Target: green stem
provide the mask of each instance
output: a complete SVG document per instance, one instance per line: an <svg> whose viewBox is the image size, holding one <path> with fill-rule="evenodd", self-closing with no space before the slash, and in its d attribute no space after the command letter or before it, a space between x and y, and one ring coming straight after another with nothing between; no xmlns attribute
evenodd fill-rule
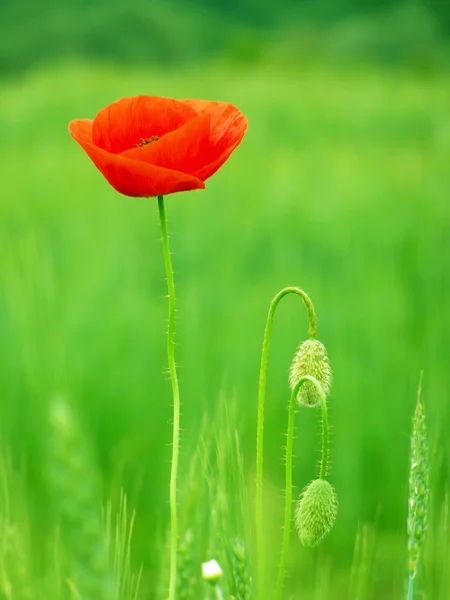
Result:
<svg viewBox="0 0 450 600"><path fill-rule="evenodd" d="M414 576L410 575L409 578L408 583L408 587L407 600L413 600L414 594Z"/></svg>
<svg viewBox="0 0 450 600"><path fill-rule="evenodd" d="M263 579L264 567L263 524L263 446L265 398L267 374L267 368L272 329L275 313L278 305L282 298L291 293L300 296L307 308L309 324L308 331L309 338L314 339L317 334L317 322L314 307L308 295L298 287L286 287L277 294L271 302L265 327L260 368L257 417L256 462L256 503L255 510L256 524L257 576L258 596L259 600L263 599L264 583Z"/></svg>
<svg viewBox="0 0 450 600"><path fill-rule="evenodd" d="M317 380L315 380L315 384L320 396L321 414L322 426L322 442L321 461L320 466L319 477L321 480L325 480L327 475L328 463L328 439L329 435L328 416L328 411L327 407L326 398L321 386Z"/></svg>
<svg viewBox="0 0 450 600"><path fill-rule="evenodd" d="M162 236L163 249L168 291L169 305L167 349L170 377L172 388L174 414L173 419L173 438L170 483L170 559L169 600L175 600L176 577L177 571L177 544L178 540L177 507L177 482L180 428L180 407L179 388L176 369L175 356L174 330L175 326L176 301L173 272L164 203L163 197L158 195L158 206Z"/></svg>
<svg viewBox="0 0 450 600"><path fill-rule="evenodd" d="M217 585L213 587L215 588L214 589L216 598L216 600L224 600L224 597L222 589Z"/></svg>
<svg viewBox="0 0 450 600"><path fill-rule="evenodd" d="M326 398L320 383L314 377L306 375L300 378L292 391L290 399L289 408L286 451L286 470L285 477L286 481L285 498L285 516L283 530L283 539L278 578L277 585L277 600L282 600L282 598L287 558L289 547L291 529L292 509L292 495L293 491L292 478L293 448L295 421L295 413L296 409L298 392L302 384L308 381L312 382L315 386L319 395L320 399L322 414L322 451L320 473L320 480L325 478L328 459L328 424Z"/></svg>

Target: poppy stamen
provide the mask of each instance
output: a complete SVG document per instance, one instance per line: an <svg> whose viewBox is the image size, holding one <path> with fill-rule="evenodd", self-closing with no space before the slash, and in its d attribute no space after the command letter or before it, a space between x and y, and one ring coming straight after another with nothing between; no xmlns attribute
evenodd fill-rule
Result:
<svg viewBox="0 0 450 600"><path fill-rule="evenodd" d="M152 136L149 138L140 138L139 143L137 143L136 142L135 147L139 148L152 143L159 140L160 138L157 136Z"/></svg>

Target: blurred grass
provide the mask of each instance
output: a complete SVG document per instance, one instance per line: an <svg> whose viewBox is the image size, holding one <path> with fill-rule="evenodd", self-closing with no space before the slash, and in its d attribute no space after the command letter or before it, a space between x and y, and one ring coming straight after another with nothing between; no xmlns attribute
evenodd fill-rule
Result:
<svg viewBox="0 0 450 600"><path fill-rule="evenodd" d="M247 477L252 484L258 365L264 322L270 299L283 285L298 285L310 292L319 316L319 337L327 346L335 378L330 401L333 429L333 481L340 499L340 513L335 531L317 552L293 551L290 585L313 599L317 564L327 565L334 590L344 590L350 574L354 542L360 522L377 523L376 598L391 598L403 588L409 433L419 372L424 369L424 392L435 460L434 497L438 508L449 476L447 428L450 424L448 362L450 354L450 239L450 116L448 76L368 69L239 67L221 62L198 70L121 69L105 65L63 64L0 83L0 339L0 418L3 441L10 447L16 468L25 463L33 533L39 540L54 519L42 470L48 400L56 393L66 394L79 410L102 471L105 496L118 496L121 484L137 511L132 560L144 562L143 589L151 596L158 566L158 538L166 525L170 447L170 387L165 375L165 287L155 201L120 197L104 181L66 132L71 118L92 117L98 109L120 96L140 93L228 100L238 105L249 118L250 127L245 142L203 191L167 198L179 307L177 332L184 434L181 459L187 467L203 418L215 414L220 392L236 398ZM288 397L287 373L295 347L307 334L306 314L294 299L286 302L275 325L269 375L266 462L272 512L268 529L278 536L281 520L282 454ZM294 479L298 493L312 477L317 443L314 415L302 414L298 422Z"/></svg>

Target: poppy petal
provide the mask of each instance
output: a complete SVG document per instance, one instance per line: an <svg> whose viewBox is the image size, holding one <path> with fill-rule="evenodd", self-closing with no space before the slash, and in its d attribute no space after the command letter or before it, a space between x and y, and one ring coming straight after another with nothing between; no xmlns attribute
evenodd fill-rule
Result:
<svg viewBox="0 0 450 600"><path fill-rule="evenodd" d="M200 100L185 100L184 102L193 107L200 115L209 116L211 125L210 136L210 142L216 151L210 154L211 160L200 168L190 172L194 175L204 181L213 175L226 161L232 153L240 144L246 132L248 125L248 120L236 107L228 103Z"/></svg>
<svg viewBox="0 0 450 600"><path fill-rule="evenodd" d="M137 96L123 98L109 105L100 111L93 120L92 137L94 145L109 152L117 154L134 147L142 138L161 137L169 132L176 130L197 115L194 108L181 101L168 98L153 96Z"/></svg>
<svg viewBox="0 0 450 600"><path fill-rule="evenodd" d="M195 171L190 173L202 181L205 181L218 171L218 170L228 159L232 153L237 147L240 143L241 139L233 145L229 146L214 160L210 163Z"/></svg>
<svg viewBox="0 0 450 600"><path fill-rule="evenodd" d="M246 132L248 125L248 121L241 111L231 104L227 103L199 100L186 100L183 102L196 110L200 116L207 116L210 120L209 145L208 151L204 152L204 161L202 166L188 172L204 181L214 174L224 163L235 149L239 146Z"/></svg>
<svg viewBox="0 0 450 600"><path fill-rule="evenodd" d="M83 143L92 143L92 128L93 120L87 119L78 119L69 123L69 132L72 136L80 145Z"/></svg>
<svg viewBox="0 0 450 600"><path fill-rule="evenodd" d="M154 165L177 170L189 174L203 167L210 148L209 143L210 121L209 116L199 116L188 121L185 125L173 132L166 134L162 139L140 147L125 151L121 155L126 157L144 161Z"/></svg>
<svg viewBox="0 0 450 600"><path fill-rule="evenodd" d="M156 166L143 161L134 160L120 155L110 153L94 145L89 139L89 122L85 120L76 120L69 123L69 131L72 136L79 144L111 185L115 189L122 194L134 197L143 197L165 195L177 192L205 188L204 183L196 177L174 170Z"/></svg>
<svg viewBox="0 0 450 600"><path fill-rule="evenodd" d="M248 120L236 107L229 103L200 100L184 100L183 102L194 109L198 114L211 117L211 129L210 134L212 143L216 145L222 141L225 146L230 144L232 139L241 141L248 127Z"/></svg>
<svg viewBox="0 0 450 600"><path fill-rule="evenodd" d="M160 140L142 147L126 151L123 155L132 158L145 161L156 165L188 173L204 181L217 171L240 143L247 128L247 120L238 109L230 104L204 101L186 101L193 102L193 106L199 110L199 115L189 121L177 130L167 134Z"/></svg>

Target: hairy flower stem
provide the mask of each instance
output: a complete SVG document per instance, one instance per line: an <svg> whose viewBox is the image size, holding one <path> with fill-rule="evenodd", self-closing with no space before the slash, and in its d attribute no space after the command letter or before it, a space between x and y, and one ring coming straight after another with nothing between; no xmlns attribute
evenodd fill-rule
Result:
<svg viewBox="0 0 450 600"><path fill-rule="evenodd" d="M308 332L309 338L314 339L317 334L317 325L314 307L308 295L298 287L286 287L274 297L270 305L264 333L259 379L257 418L256 461L256 505L255 509L256 523L257 580L258 592L258 599L263 600L264 582L263 578L264 568L263 523L263 464L264 418L266 385L268 360L272 329L276 310L281 299L291 293L300 296L307 308L309 324Z"/></svg>
<svg viewBox="0 0 450 600"><path fill-rule="evenodd" d="M413 600L414 596L414 583L415 579L411 575L409 576L408 585L407 600Z"/></svg>
<svg viewBox="0 0 450 600"><path fill-rule="evenodd" d="M177 550L178 534L177 511L177 480L179 449L180 425L180 407L179 388L176 369L175 356L174 330L175 326L176 302L173 271L163 196L158 196L158 206L162 236L163 249L168 291L169 307L167 342L167 349L170 377L172 388L174 414L173 419L173 436L170 483L170 569L169 592L168 600L175 600L177 565Z"/></svg>
<svg viewBox="0 0 450 600"><path fill-rule="evenodd" d="M320 479L325 479L328 460L328 415L325 395L319 382L314 377L306 375L300 378L292 391L290 401L289 408L285 465L286 469L285 477L286 481L285 498L285 516L283 530L283 539L278 578L277 585L277 600L282 599L287 557L289 548L292 514L292 479L293 447L295 420L295 415L297 403L297 397L299 390L303 383L309 381L316 387L320 400L322 416L322 451L320 467Z"/></svg>

